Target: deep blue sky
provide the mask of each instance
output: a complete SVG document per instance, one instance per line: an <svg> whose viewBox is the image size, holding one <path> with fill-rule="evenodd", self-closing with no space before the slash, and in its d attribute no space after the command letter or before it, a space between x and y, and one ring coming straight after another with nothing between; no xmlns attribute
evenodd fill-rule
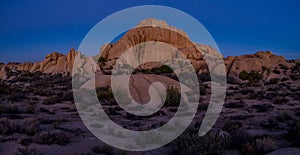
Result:
<svg viewBox="0 0 300 155"><path fill-rule="evenodd" d="M204 1L200 0L165 0L161 1L155 0L112 0L106 1L94 0L90 1L74 0L67 1L59 0L27 0L22 1L18 0L4 0L0 2L0 62L4 62L15 61L19 62L30 61L40 61L49 53L55 51L63 53L67 53L71 47L77 49L81 41L89 30L102 19L111 14L123 9L139 5L162 5L172 7L183 11L189 14L201 22L208 30L214 38L220 49L223 55L238 55L248 53L253 53L259 50L270 50L277 54L283 55L289 59L300 59L300 1L294 0L279 1L275 0L264 1L258 0L247 1L237 0L225 0L221 1L207 0Z"/></svg>

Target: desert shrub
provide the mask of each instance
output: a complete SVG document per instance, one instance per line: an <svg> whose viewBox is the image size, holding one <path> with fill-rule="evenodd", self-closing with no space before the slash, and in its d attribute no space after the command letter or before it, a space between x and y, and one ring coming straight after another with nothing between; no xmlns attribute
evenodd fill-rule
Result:
<svg viewBox="0 0 300 155"><path fill-rule="evenodd" d="M14 75L12 71L7 67L5 67L5 72L8 80L11 76L13 76Z"/></svg>
<svg viewBox="0 0 300 155"><path fill-rule="evenodd" d="M98 89L96 90L98 99L110 99L114 98L114 95L111 88L109 87L104 87L100 88L96 88Z"/></svg>
<svg viewBox="0 0 300 155"><path fill-rule="evenodd" d="M299 107L294 110L295 114L295 116L300 117L300 107Z"/></svg>
<svg viewBox="0 0 300 155"><path fill-rule="evenodd" d="M14 105L1 105L0 108L0 113L7 113L11 114L18 113L19 112L17 106L13 104Z"/></svg>
<svg viewBox="0 0 300 155"><path fill-rule="evenodd" d="M8 99L15 102L20 101L24 99L26 99L26 97L24 93L23 92L19 92L15 91L13 92L9 95Z"/></svg>
<svg viewBox="0 0 300 155"><path fill-rule="evenodd" d="M230 84L238 84L237 80L233 77L227 77L227 83Z"/></svg>
<svg viewBox="0 0 300 155"><path fill-rule="evenodd" d="M215 131L213 130L201 137L196 133L190 132L186 132L184 133L174 141L175 148L174 153L181 155L192 154L201 154L205 155L214 154L221 154L230 142L230 135L226 132L221 130L217 130Z"/></svg>
<svg viewBox="0 0 300 155"><path fill-rule="evenodd" d="M37 81L37 80L41 80L41 74L42 74L39 70L38 72L34 72L31 74L33 74L30 79L30 82Z"/></svg>
<svg viewBox="0 0 300 155"><path fill-rule="evenodd" d="M102 65L106 62L108 61L104 58L103 57L99 57L98 62L102 64Z"/></svg>
<svg viewBox="0 0 300 155"><path fill-rule="evenodd" d="M207 81L211 81L211 77L210 74L202 73L198 76L199 81L206 82Z"/></svg>
<svg viewBox="0 0 300 155"><path fill-rule="evenodd" d="M23 135L18 138L18 143L24 146L26 146L31 145L29 144L33 141L32 140L30 137Z"/></svg>
<svg viewBox="0 0 300 155"><path fill-rule="evenodd" d="M30 148L26 146L27 147L18 147L18 152L16 152L16 155L36 155L40 154L36 149Z"/></svg>
<svg viewBox="0 0 300 155"><path fill-rule="evenodd" d="M281 79L281 82L284 82L289 80L290 79L285 77Z"/></svg>
<svg viewBox="0 0 300 155"><path fill-rule="evenodd" d="M241 94L246 95L250 93L250 94L255 92L254 91L254 90L249 88L245 88L241 90Z"/></svg>
<svg viewBox="0 0 300 155"><path fill-rule="evenodd" d="M5 66L5 70L7 78L8 79L13 76L18 76L20 73L20 71L16 70L11 70L10 68L6 67Z"/></svg>
<svg viewBox="0 0 300 155"><path fill-rule="evenodd" d="M227 132L231 135L231 139L230 148L232 148L240 150L242 153L254 151L254 143L253 136L249 134L243 126L243 123L239 121L229 121L227 122L226 122L222 129Z"/></svg>
<svg viewBox="0 0 300 155"><path fill-rule="evenodd" d="M269 118L266 122L262 122L261 125L263 128L268 129L275 129L278 125L278 121L276 120L272 117L273 118Z"/></svg>
<svg viewBox="0 0 300 155"><path fill-rule="evenodd" d="M257 105L252 105L253 108L257 109L257 112L267 112L269 111L274 107L270 104L255 104Z"/></svg>
<svg viewBox="0 0 300 155"><path fill-rule="evenodd" d="M229 108L242 108L246 105L245 104L241 99L239 102L234 102L226 103L225 102L224 107Z"/></svg>
<svg viewBox="0 0 300 155"><path fill-rule="evenodd" d="M294 113L291 111L283 111L279 113L277 117L276 116L277 121L283 122L289 120L294 120Z"/></svg>
<svg viewBox="0 0 300 155"><path fill-rule="evenodd" d="M28 113L33 114L35 111L35 106L31 105L33 104L29 104L25 106L25 112Z"/></svg>
<svg viewBox="0 0 300 155"><path fill-rule="evenodd" d="M300 62L298 62L293 66L292 71L292 73L300 73Z"/></svg>
<svg viewBox="0 0 300 155"><path fill-rule="evenodd" d="M53 144L64 145L68 143L69 143L70 137L69 135L64 132L60 130L53 130L55 131L47 132L49 131L44 131L40 133L35 135L34 137L34 141L40 144L45 144L49 145Z"/></svg>
<svg viewBox="0 0 300 155"><path fill-rule="evenodd" d="M173 73L173 71L170 67L166 65L162 65L160 68L160 72L163 73L167 73L165 74L172 73Z"/></svg>
<svg viewBox="0 0 300 155"><path fill-rule="evenodd" d="M300 62L297 62L293 68L292 69L292 74L290 76L292 80L296 80L300 79Z"/></svg>
<svg viewBox="0 0 300 155"><path fill-rule="evenodd" d="M294 81L299 79L299 75L295 74L291 74L290 77L293 81L294 79Z"/></svg>
<svg viewBox="0 0 300 155"><path fill-rule="evenodd" d="M49 80L43 79L39 79L35 81L34 81L31 83L32 87L42 89L46 89L44 88L51 87L52 86ZM38 93L41 93L41 91L37 91L33 93L37 93L38 96Z"/></svg>
<svg viewBox="0 0 300 155"><path fill-rule="evenodd" d="M266 93L267 94L263 97L266 99L271 99L269 100L273 99L275 99L273 98L277 96L277 94L273 92L270 92Z"/></svg>
<svg viewBox="0 0 300 155"><path fill-rule="evenodd" d="M200 85L199 87L200 91L200 95L206 95L206 91L207 93L205 86L204 85Z"/></svg>
<svg viewBox="0 0 300 155"><path fill-rule="evenodd" d="M288 132L286 136L290 142L291 141L296 147L300 147L300 123L297 121L293 121L292 123L288 124Z"/></svg>
<svg viewBox="0 0 300 155"><path fill-rule="evenodd" d="M235 86L231 86L227 89L232 90L239 90L239 88Z"/></svg>
<svg viewBox="0 0 300 155"><path fill-rule="evenodd" d="M54 95L54 96L49 97L44 100L43 103L43 104L47 105L51 105L57 103L58 103L60 102L60 98L58 96Z"/></svg>
<svg viewBox="0 0 300 155"><path fill-rule="evenodd" d="M274 98L274 102L272 103L277 104L283 104L288 102L289 100L286 98L281 96L277 96Z"/></svg>
<svg viewBox="0 0 300 155"><path fill-rule="evenodd" d="M10 87L11 86L5 83L0 80L0 94L9 94L10 92L17 91L15 90Z"/></svg>
<svg viewBox="0 0 300 155"><path fill-rule="evenodd" d="M243 127L243 123L239 121L227 121L224 125L222 129L223 130L229 132L230 132Z"/></svg>
<svg viewBox="0 0 300 155"><path fill-rule="evenodd" d="M273 78L269 80L268 84L273 85L271 84L276 84L281 80L278 78Z"/></svg>
<svg viewBox="0 0 300 155"><path fill-rule="evenodd" d="M226 91L226 97L232 96L236 93L233 92ZM226 98L225 101L227 100Z"/></svg>
<svg viewBox="0 0 300 155"><path fill-rule="evenodd" d="M288 68L289 67L282 65L284 64L280 64L277 66L280 66L280 69L287 70Z"/></svg>
<svg viewBox="0 0 300 155"><path fill-rule="evenodd" d="M92 150L93 153L101 154L102 153L109 155L113 155L114 153L113 148L111 146L104 144L102 147L98 146L93 147Z"/></svg>
<svg viewBox="0 0 300 155"><path fill-rule="evenodd" d="M136 73L150 74L151 74L151 71L148 69L140 68L142 69L135 69L133 73L133 74Z"/></svg>
<svg viewBox="0 0 300 155"><path fill-rule="evenodd" d="M0 118L0 133L3 134L11 134L17 129L16 125L13 124L9 119L5 118Z"/></svg>
<svg viewBox="0 0 300 155"><path fill-rule="evenodd" d="M178 89L172 86L169 86L167 89L167 94L165 104L167 106L178 106L180 103L181 95Z"/></svg>
<svg viewBox="0 0 300 155"><path fill-rule="evenodd" d="M52 114L50 115L55 114L55 111L54 110L50 108L50 109L44 107L40 107L40 111L43 112L47 113L48 114Z"/></svg>
<svg viewBox="0 0 300 155"><path fill-rule="evenodd" d="M45 88L41 90L37 90L36 94L37 93L36 95L45 96L50 96L55 95L55 93L52 87L48 87L46 88Z"/></svg>
<svg viewBox="0 0 300 155"><path fill-rule="evenodd" d="M36 134L39 130L40 123L37 118L25 118L23 126L23 131L28 135L32 136Z"/></svg>
<svg viewBox="0 0 300 155"><path fill-rule="evenodd" d="M64 101L73 101L73 92L72 91L68 91L64 93L63 94L61 100Z"/></svg>
<svg viewBox="0 0 300 155"><path fill-rule="evenodd" d="M273 73L278 74L282 73L280 71L280 70L275 69L274 68Z"/></svg>
<svg viewBox="0 0 300 155"><path fill-rule="evenodd" d="M256 154L264 154L270 152L274 150L278 147L276 143L273 138L269 137L264 137L260 138L257 138L255 143L256 145Z"/></svg>
<svg viewBox="0 0 300 155"><path fill-rule="evenodd" d="M116 109L112 107L109 107L105 109L106 114L108 114L110 116L118 115L119 114L116 110Z"/></svg>
<svg viewBox="0 0 300 155"><path fill-rule="evenodd" d="M198 105L198 111L206 111L208 107L208 104L206 103L202 103ZM175 110L175 112L176 112L176 111Z"/></svg>
<svg viewBox="0 0 300 155"><path fill-rule="evenodd" d="M249 73L243 70L241 73L240 71L239 78L244 81L249 81L249 82L251 85L255 83L263 78L263 75L261 73L254 71L249 72Z"/></svg>
<svg viewBox="0 0 300 155"><path fill-rule="evenodd" d="M159 67L152 68L150 71L155 74L168 74L173 73L173 71L170 67L166 65L163 65Z"/></svg>

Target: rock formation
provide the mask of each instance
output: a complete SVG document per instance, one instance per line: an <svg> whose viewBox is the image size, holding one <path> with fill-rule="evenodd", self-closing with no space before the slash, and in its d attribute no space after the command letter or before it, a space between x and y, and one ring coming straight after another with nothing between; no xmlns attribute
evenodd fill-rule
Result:
<svg viewBox="0 0 300 155"><path fill-rule="evenodd" d="M259 51L258 53L238 56L235 57L231 56L224 59L225 64L227 69L227 76L230 77L234 78L235 80L239 81L238 77L240 72L244 70L245 71L249 72L253 70L253 71L257 71L260 72L263 66L264 66L268 68L272 71L280 65L281 65L285 66L289 68L293 65L292 64L286 61L286 59L282 56L278 56L269 51L263 52L264 51Z"/></svg>
<svg viewBox="0 0 300 155"><path fill-rule="evenodd" d="M130 48L134 48L139 54L138 60L143 58L141 57L148 57L145 48L142 43L147 42L153 41L153 47L157 45L155 41L165 43L170 46L163 46L158 50L163 51L168 51L171 46L177 49L184 54L185 57L189 59L192 63L197 73L201 69L207 70L204 59L216 59L214 58L222 59L222 57L215 49L210 46L199 44L193 43L185 32L174 27L170 26L164 21L159 20L151 18L142 21L134 28L126 32L124 36L120 40L115 43L104 45L106 46L101 47L101 58L107 62L101 67L106 68L111 68L117 58L121 56L124 52ZM159 54L159 55L153 57L170 57L170 55ZM153 67L158 66L154 62L152 65ZM175 57L179 54L175 54L171 57Z"/></svg>
<svg viewBox="0 0 300 155"><path fill-rule="evenodd" d="M271 70L276 69L280 65L290 68L294 63L286 61L284 57L275 55L268 51L264 52L261 51L253 54L238 56L230 56L225 59L213 48L206 45L193 43L185 32L167 24L165 21L149 18L151 19L146 19L138 23L136 27L126 32L122 38L115 43L111 43L101 46L100 59L103 59L99 63L101 69L110 72L117 59L128 49L143 42L156 41L165 43L176 48L184 54L191 62L195 70L199 74L208 74L209 72L206 61L208 59L224 59L226 68L227 76L239 81L238 74L244 70L248 72L252 70L256 71L260 71L263 65ZM65 55L55 52L47 55L43 61L34 63L27 62L23 63L10 63L6 64L0 63L0 78L2 79L6 77L6 69L15 70L20 70L34 72L40 71L39 72L55 74L58 73L71 74L75 57L78 53L72 48L67 55ZM88 70L93 73L97 71L97 64L94 58L87 58L82 55L78 55L80 60L76 63L84 70ZM134 49L138 54L139 58L147 57L146 50ZM148 69L159 66L161 64L153 63L148 63L143 66ZM161 51L168 50L167 46L160 49ZM171 55L163 55L159 54L159 57L169 56ZM171 56L176 58L176 54Z"/></svg>
<svg viewBox="0 0 300 155"><path fill-rule="evenodd" d="M47 55L43 61L39 62L32 63L28 62L22 63L11 62L7 64L0 64L0 78L2 79L6 77L6 69L13 71L18 70L23 71L38 72L54 74L58 73L67 74L71 73L76 53L74 49L75 48L72 48L67 55L67 56L57 52L53 52L53 53Z"/></svg>

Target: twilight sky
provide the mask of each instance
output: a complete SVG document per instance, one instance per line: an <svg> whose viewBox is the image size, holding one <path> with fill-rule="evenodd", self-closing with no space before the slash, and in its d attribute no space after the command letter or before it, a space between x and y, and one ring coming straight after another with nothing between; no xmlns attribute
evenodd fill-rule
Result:
<svg viewBox="0 0 300 155"><path fill-rule="evenodd" d="M71 47L78 48L82 40L92 27L105 17L123 9L140 5L161 5L176 8L189 14L195 18L205 26L215 40L224 56L233 55L239 55L247 53L254 53L260 50L268 50L272 51L276 54L283 55L289 59L300 59L300 1L294 0L279 1L277 0L268 0L264 1L256 0L249 1L233 0L191 0L187 1L183 0L166 0L162 1L154 0L112 0L108 1L92 0L83 1L81 0L26 0L22 1L16 0L4 0L0 2L0 62L22 62L29 61L33 62L42 60L46 54L56 51L66 54Z"/></svg>

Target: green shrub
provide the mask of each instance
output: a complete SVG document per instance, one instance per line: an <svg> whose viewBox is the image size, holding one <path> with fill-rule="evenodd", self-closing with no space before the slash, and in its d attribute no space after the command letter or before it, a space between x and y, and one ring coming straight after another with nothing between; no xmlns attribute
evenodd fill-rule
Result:
<svg viewBox="0 0 300 155"><path fill-rule="evenodd" d="M248 76L248 72L247 72L243 70L241 73L240 71L239 78L244 81L247 80Z"/></svg>
<svg viewBox="0 0 300 155"><path fill-rule="evenodd" d="M93 153L101 154L101 153L105 154L110 155L114 154L113 148L111 146L104 144L102 147L98 146L93 147L92 150Z"/></svg>
<svg viewBox="0 0 300 155"><path fill-rule="evenodd" d="M30 104L25 106L25 111L28 113L33 114L35 111L35 107L32 105Z"/></svg>
<svg viewBox="0 0 300 155"><path fill-rule="evenodd" d="M284 64L280 64L277 66L280 66L280 69L287 70L288 68L289 67L282 65Z"/></svg>
<svg viewBox="0 0 300 155"><path fill-rule="evenodd" d="M285 77L281 79L281 82L284 82L289 80L289 78L285 78Z"/></svg>
<svg viewBox="0 0 300 155"><path fill-rule="evenodd" d="M40 107L40 112L44 112L48 114L52 114L51 115L55 114L55 111L51 108L49 109L44 107Z"/></svg>
<svg viewBox="0 0 300 155"><path fill-rule="evenodd" d="M290 111L282 111L284 112L280 112L277 117L276 116L277 121L282 122L284 122L288 120L294 120L294 113Z"/></svg>
<svg viewBox="0 0 300 155"><path fill-rule="evenodd" d="M241 90L241 94L244 95L246 95L250 93L250 94L254 93L254 90L250 88L245 88Z"/></svg>
<svg viewBox="0 0 300 155"><path fill-rule="evenodd" d="M64 101L73 101L73 92L72 91L68 91L64 93L63 94L61 100Z"/></svg>
<svg viewBox="0 0 300 155"><path fill-rule="evenodd" d="M54 96L49 97L44 100L43 103L43 104L47 105L51 105L57 103L58 103L60 102L60 98L58 96L54 95Z"/></svg>
<svg viewBox="0 0 300 155"><path fill-rule="evenodd" d="M279 96L277 96L274 98L274 102L272 103L277 104L283 104L288 102L289 100L287 98Z"/></svg>
<svg viewBox="0 0 300 155"><path fill-rule="evenodd" d="M16 129L16 127L11 121L6 118L0 118L0 134L12 134Z"/></svg>
<svg viewBox="0 0 300 155"><path fill-rule="evenodd" d="M179 106L180 103L181 95L178 89L172 86L171 86L167 88L167 95L165 103L166 106Z"/></svg>
<svg viewBox="0 0 300 155"><path fill-rule="evenodd" d="M274 78L270 79L270 80L268 84L273 85L271 84L276 84L281 80L278 78Z"/></svg>
<svg viewBox="0 0 300 155"><path fill-rule="evenodd" d="M237 84L238 83L236 79L233 77L227 77L227 83L230 84Z"/></svg>
<svg viewBox="0 0 300 155"><path fill-rule="evenodd" d="M251 106L256 109L257 109L257 112L267 112L273 108L273 105L271 104L256 104Z"/></svg>
<svg viewBox="0 0 300 155"><path fill-rule="evenodd" d="M295 74L291 74L290 77L292 80L296 81L296 80L300 79L299 75Z"/></svg>
<svg viewBox="0 0 300 155"><path fill-rule="evenodd" d="M104 58L102 57L101 56L98 60L99 63L103 64L108 61Z"/></svg>
<svg viewBox="0 0 300 155"><path fill-rule="evenodd" d="M264 137L260 138L257 138L255 143L256 145L256 154L265 154L269 152L273 151L278 147L276 143L273 138L269 137Z"/></svg>
<svg viewBox="0 0 300 155"><path fill-rule="evenodd" d="M280 70L275 69L274 68L273 73L278 74L282 73L280 71Z"/></svg>
<svg viewBox="0 0 300 155"><path fill-rule="evenodd" d="M300 123L296 121L293 122L288 125L288 128L289 126L287 136L288 140L292 142L296 147L300 147Z"/></svg>
<svg viewBox="0 0 300 155"><path fill-rule="evenodd" d="M24 93L23 92L19 92L15 91L16 92L11 92L13 93L9 95L8 99L15 102L20 101L24 99L26 99L26 97Z"/></svg>
<svg viewBox="0 0 300 155"><path fill-rule="evenodd" d="M266 121L261 123L261 126L266 129L273 129L277 128L278 125L278 121L274 118L272 117L270 118Z"/></svg>
<svg viewBox="0 0 300 155"><path fill-rule="evenodd" d="M39 130L40 122L39 123L38 119L34 118L25 118L23 126L23 129L26 134L32 136L36 134Z"/></svg>
<svg viewBox="0 0 300 155"><path fill-rule="evenodd" d="M34 141L40 144L45 144L49 145L53 144L64 145L68 143L69 143L70 139L70 136L64 132L60 130L53 130L55 131L47 132L49 131L44 131L39 134L38 134L34 136Z"/></svg>
<svg viewBox="0 0 300 155"><path fill-rule="evenodd" d="M263 75L261 73L254 71L249 72L249 73L243 70L244 71L240 72L239 77L241 80L246 81L246 80L249 81L250 84L253 84L258 81L262 79L263 77Z"/></svg>
<svg viewBox="0 0 300 155"><path fill-rule="evenodd" d="M16 152L16 155L37 155L42 153L39 153L36 149L30 148L26 146L27 147L18 147L18 152Z"/></svg>
<svg viewBox="0 0 300 155"><path fill-rule="evenodd" d="M17 106L13 104L14 105L1 105L0 108L0 113L7 113L11 114L18 113L19 112Z"/></svg>
<svg viewBox="0 0 300 155"><path fill-rule="evenodd" d="M229 148L241 150L240 151L243 153L248 153L254 151L254 149L253 142L254 144L253 136L248 133L243 124L241 121L229 121L227 122L226 122L222 129L227 132L231 135L231 140Z"/></svg>
<svg viewBox="0 0 300 155"><path fill-rule="evenodd" d="M165 74L169 73L173 73L173 71L170 67L166 65L162 65L160 68L161 73L167 73Z"/></svg>
<svg viewBox="0 0 300 155"><path fill-rule="evenodd" d="M184 133L174 141L175 148L174 153L181 155L194 154L201 154L205 155L216 154L221 154L230 142L230 136L228 133L221 130L212 130L204 136L200 137L198 133L186 132Z"/></svg>
<svg viewBox="0 0 300 155"><path fill-rule="evenodd" d="M245 107L245 105L244 101L240 100L239 102L234 102L226 103L225 102L224 107L229 108L241 108Z"/></svg>
<svg viewBox="0 0 300 155"><path fill-rule="evenodd" d="M8 93L12 92L17 90L10 89L12 88L7 84L3 82L0 80L0 94L10 94Z"/></svg>
<svg viewBox="0 0 300 155"><path fill-rule="evenodd" d="M109 87L103 87L101 88L97 88L97 91L96 89L98 99L101 99L99 100L104 99L113 99L114 97L114 95L111 88Z"/></svg>
<svg viewBox="0 0 300 155"><path fill-rule="evenodd" d="M156 74L168 74L173 73L173 71L170 67L166 65L163 65L159 67L152 68L150 71Z"/></svg>
<svg viewBox="0 0 300 155"><path fill-rule="evenodd" d="M207 93L205 86L203 85L201 85L199 86L200 90L200 95L206 95L206 91Z"/></svg>
<svg viewBox="0 0 300 155"><path fill-rule="evenodd" d="M29 137L25 135L23 135L18 138L18 143L24 146L29 146L32 141L33 140Z"/></svg>

